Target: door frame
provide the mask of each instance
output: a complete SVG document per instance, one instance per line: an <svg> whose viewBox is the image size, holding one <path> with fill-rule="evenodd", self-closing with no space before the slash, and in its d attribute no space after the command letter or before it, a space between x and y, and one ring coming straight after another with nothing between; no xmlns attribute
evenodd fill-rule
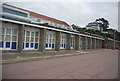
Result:
<svg viewBox="0 0 120 81"><path fill-rule="evenodd" d="M61 49L66 49L66 45L65 48L64 47L64 45L68 44L67 43L67 38L66 40L67 35L65 33L61 33L60 45L60 48ZM63 35L63 40L62 38ZM61 46L62 45L63 43L63 46Z"/></svg>
<svg viewBox="0 0 120 81"><path fill-rule="evenodd" d="M23 50L34 50L38 50L39 48L39 43L40 31L39 30L34 28L26 27L24 31L24 40L23 44L24 42L23 48L24 46ZM30 35L27 37L29 37L29 41L27 43L26 40L27 40L26 37L26 32L29 31ZM35 36L36 32L38 32L38 42L35 42ZM34 33L34 40L32 43L31 41L31 35L33 31ZM35 48L35 43L38 43L38 48L36 49ZM28 49L27 47L26 49L26 43L30 44L29 45ZM31 49L31 42L32 44L33 42L33 47Z"/></svg>
<svg viewBox="0 0 120 81"><path fill-rule="evenodd" d="M46 49L55 49L55 39L57 38L55 37L55 32L54 31L49 31L48 29L46 33L46 44L47 44L47 46ZM54 48L52 48L53 43L54 44ZM47 35L49 35L47 36ZM52 35L50 36L50 35ZM47 37L49 37L47 38ZM48 39L48 40L47 39ZM50 41L51 40L51 41ZM54 41L53 40L54 40ZM53 42L52 42L53 41ZM51 45L51 46L50 46Z"/></svg>

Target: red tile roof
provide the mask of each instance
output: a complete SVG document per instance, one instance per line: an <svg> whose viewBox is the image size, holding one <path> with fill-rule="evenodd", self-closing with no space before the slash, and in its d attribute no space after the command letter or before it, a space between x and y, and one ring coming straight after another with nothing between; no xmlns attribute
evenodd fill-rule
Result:
<svg viewBox="0 0 120 81"><path fill-rule="evenodd" d="M14 6L4 3L4 5L6 5L10 7L11 7L25 11L30 13L30 16L32 16L46 20L50 21L61 24L68 26L70 25L66 23L66 22L55 19L47 16L36 13L31 11L20 8Z"/></svg>

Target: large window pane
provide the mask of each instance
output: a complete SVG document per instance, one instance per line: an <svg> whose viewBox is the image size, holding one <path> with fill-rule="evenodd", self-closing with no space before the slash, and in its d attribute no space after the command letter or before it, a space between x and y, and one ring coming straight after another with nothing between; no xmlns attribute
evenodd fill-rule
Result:
<svg viewBox="0 0 120 81"><path fill-rule="evenodd" d="M23 16L23 17L27 17L27 14L20 12L16 11L16 15Z"/></svg>
<svg viewBox="0 0 120 81"><path fill-rule="evenodd" d="M25 42L25 36L23 39L23 42Z"/></svg>
<svg viewBox="0 0 120 81"><path fill-rule="evenodd" d="M24 31L24 37L25 35L25 29Z"/></svg>
<svg viewBox="0 0 120 81"><path fill-rule="evenodd" d="M54 43L54 38L52 41L53 45Z"/></svg>
<svg viewBox="0 0 120 81"><path fill-rule="evenodd" d="M53 34L53 38L55 38L55 34Z"/></svg>
<svg viewBox="0 0 120 81"><path fill-rule="evenodd" d="M36 32L35 33L35 42L38 42L38 34L40 33Z"/></svg>
<svg viewBox="0 0 120 81"><path fill-rule="evenodd" d="M50 44L52 42L50 38Z"/></svg>
<svg viewBox="0 0 120 81"><path fill-rule="evenodd" d="M24 13L14 10L7 8L3 8L3 12L6 12L12 14L21 16L26 17L28 16L26 15L28 14Z"/></svg>
<svg viewBox="0 0 120 81"><path fill-rule="evenodd" d="M38 32L35 33L35 38L38 38Z"/></svg>
<svg viewBox="0 0 120 81"><path fill-rule="evenodd" d="M12 36L12 41L17 41L17 36Z"/></svg>
<svg viewBox="0 0 120 81"><path fill-rule="evenodd" d="M2 28L2 35L4 35L5 30L6 29Z"/></svg>
<svg viewBox="0 0 120 81"><path fill-rule="evenodd" d="M2 35L2 28L0 28L0 35Z"/></svg>
<svg viewBox="0 0 120 81"><path fill-rule="evenodd" d="M38 38L35 38L35 42L38 42Z"/></svg>
<svg viewBox="0 0 120 81"><path fill-rule="evenodd" d="M50 34L50 38L52 38L52 34Z"/></svg>
<svg viewBox="0 0 120 81"><path fill-rule="evenodd" d="M50 37L49 36L49 34L47 34L46 38Z"/></svg>
<svg viewBox="0 0 120 81"><path fill-rule="evenodd" d="M28 30L26 33L26 36L30 36L30 32Z"/></svg>
<svg viewBox="0 0 120 81"><path fill-rule="evenodd" d="M6 35L6 39L4 40L9 41L10 41L10 35Z"/></svg>
<svg viewBox="0 0 120 81"><path fill-rule="evenodd" d="M46 39L46 43L48 43L48 39Z"/></svg>
<svg viewBox="0 0 120 81"><path fill-rule="evenodd" d="M9 28L7 28L6 34L11 34L11 29Z"/></svg>
<svg viewBox="0 0 120 81"><path fill-rule="evenodd" d="M71 37L71 43L72 45L72 41L73 41Z"/></svg>
<svg viewBox="0 0 120 81"><path fill-rule="evenodd" d="M29 37L26 37L26 42L29 42Z"/></svg>
<svg viewBox="0 0 120 81"><path fill-rule="evenodd" d="M4 35L2 35L2 41L4 41Z"/></svg>
<svg viewBox="0 0 120 81"><path fill-rule="evenodd" d="M17 35L17 29L12 29L12 35Z"/></svg>
<svg viewBox="0 0 120 81"><path fill-rule="evenodd" d="M34 42L34 37L31 37L31 42Z"/></svg>
<svg viewBox="0 0 120 81"><path fill-rule="evenodd" d="M31 36L34 37L34 32L33 33L32 31Z"/></svg>

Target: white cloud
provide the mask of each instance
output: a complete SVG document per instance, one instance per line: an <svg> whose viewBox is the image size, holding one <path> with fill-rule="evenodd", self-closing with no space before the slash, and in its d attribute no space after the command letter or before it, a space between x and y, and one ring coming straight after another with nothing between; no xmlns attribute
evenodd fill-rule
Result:
<svg viewBox="0 0 120 81"><path fill-rule="evenodd" d="M119 0L23 0L25 1L19 0L0 0L3 2L76 2L74 3L81 2L119 2Z"/></svg>

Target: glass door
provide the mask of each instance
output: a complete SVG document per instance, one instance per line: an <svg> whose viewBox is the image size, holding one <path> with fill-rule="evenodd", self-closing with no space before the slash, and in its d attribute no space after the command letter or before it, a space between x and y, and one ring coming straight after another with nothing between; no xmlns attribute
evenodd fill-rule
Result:
<svg viewBox="0 0 120 81"><path fill-rule="evenodd" d="M30 49L30 31L25 31L25 49Z"/></svg>
<svg viewBox="0 0 120 81"><path fill-rule="evenodd" d="M61 34L61 38L60 49L66 49L66 34L62 33Z"/></svg>
<svg viewBox="0 0 120 81"><path fill-rule="evenodd" d="M74 49L75 47L75 36L72 35L71 38L71 49Z"/></svg>
<svg viewBox="0 0 120 81"><path fill-rule="evenodd" d="M80 37L80 49L82 49L82 37Z"/></svg>
<svg viewBox="0 0 120 81"><path fill-rule="evenodd" d="M39 32L37 31L24 30L24 35L25 33L24 37L25 39L24 40L23 47L25 50L29 50L38 49L39 36Z"/></svg>
<svg viewBox="0 0 120 81"><path fill-rule="evenodd" d="M46 49L55 49L55 32L49 31L47 31L46 36Z"/></svg>
<svg viewBox="0 0 120 81"><path fill-rule="evenodd" d="M39 48L39 32L38 31L35 31L35 37L34 38L35 38L35 42L34 42L34 49L38 49ZM33 36L34 36L34 35Z"/></svg>

